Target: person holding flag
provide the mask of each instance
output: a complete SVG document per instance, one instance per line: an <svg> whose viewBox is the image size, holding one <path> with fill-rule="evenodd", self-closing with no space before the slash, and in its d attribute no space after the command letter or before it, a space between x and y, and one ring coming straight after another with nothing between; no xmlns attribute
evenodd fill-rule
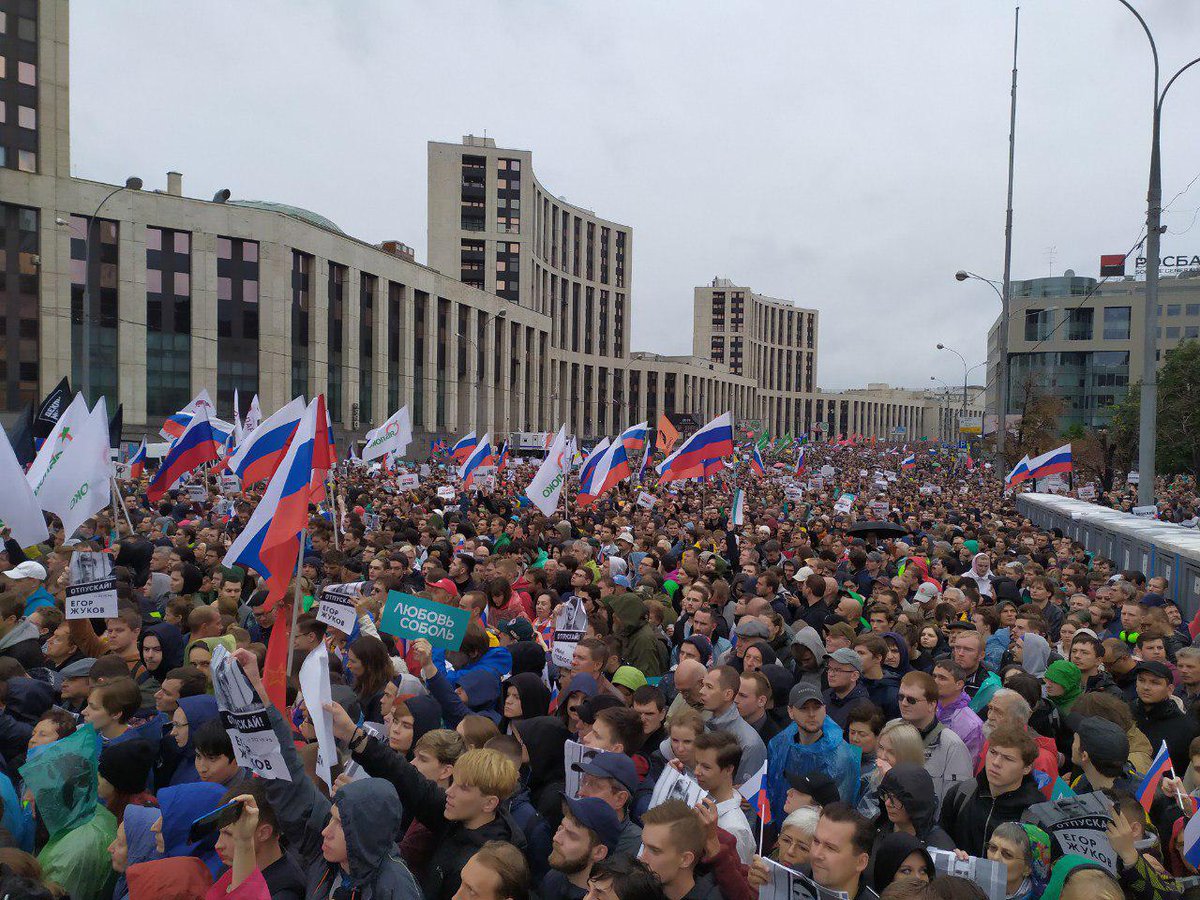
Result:
<svg viewBox="0 0 1200 900"><path fill-rule="evenodd" d="M751 444L749 462L751 471L760 477L765 475L765 469L762 458L757 447Z"/></svg>
<svg viewBox="0 0 1200 900"><path fill-rule="evenodd" d="M473 447L461 466L458 473L463 482L464 489L469 489L473 483L476 471L481 466L491 465L492 459L491 436L489 432Z"/></svg>
<svg viewBox="0 0 1200 900"><path fill-rule="evenodd" d="M129 464L129 476L131 481L137 481L141 479L144 473L145 465L147 457L147 444L146 437L144 436L137 449L130 459Z"/></svg>

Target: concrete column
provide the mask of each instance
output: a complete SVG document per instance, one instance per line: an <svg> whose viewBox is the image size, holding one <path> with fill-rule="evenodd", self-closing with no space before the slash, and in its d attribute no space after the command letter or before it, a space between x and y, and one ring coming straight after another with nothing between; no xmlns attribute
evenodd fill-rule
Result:
<svg viewBox="0 0 1200 900"><path fill-rule="evenodd" d="M275 243L261 242L259 246L260 277L259 282L259 313L260 317L259 358L259 385L260 405L266 417L290 401L291 377L291 345L292 319L291 272L292 260L290 248ZM243 402L249 403L250 397Z"/></svg>
<svg viewBox="0 0 1200 900"><path fill-rule="evenodd" d="M124 417L131 421L146 421L146 380L145 375L147 358L145 225L121 220L118 230L118 273L117 402L124 405ZM98 248L100 227L96 224L92 236ZM116 404L110 399L109 417L116 412Z"/></svg>
<svg viewBox="0 0 1200 900"><path fill-rule="evenodd" d="M435 293L429 293L426 300L425 331L424 339L425 355L423 362L424 380L418 388L424 392L425 426L429 432L434 433L445 430L444 423L439 419L437 400L438 379L437 364L437 336L438 298Z"/></svg>
<svg viewBox="0 0 1200 900"><path fill-rule="evenodd" d="M479 310L474 307L467 307L465 328L469 340L467 344L467 365L468 399L467 410L462 411L464 420L473 424L482 424L479 407L480 391L479 343L478 334Z"/></svg>
<svg viewBox="0 0 1200 900"><path fill-rule="evenodd" d="M417 394L417 389L414 381L415 371L415 333L414 298L411 286L402 285L399 305L401 321L400 339L401 343L401 362L399 368L400 385L399 396L401 406L408 405L411 413Z"/></svg>
<svg viewBox="0 0 1200 900"><path fill-rule="evenodd" d="M344 428L348 431L353 420L351 412L355 405L360 403L360 360L359 356L361 317L361 271L347 267L343 298L343 325L345 332L343 359L343 381L344 385L342 418ZM360 405L359 418L359 429L361 430L362 413Z"/></svg>
<svg viewBox="0 0 1200 900"><path fill-rule="evenodd" d="M374 394L371 414L373 423L376 427L384 422L397 410L388 408L389 383L388 372L388 338L390 326L390 282L381 276L377 281L377 291L374 308L375 312L371 361L373 376Z"/></svg>
<svg viewBox="0 0 1200 900"><path fill-rule="evenodd" d="M311 302L310 357L310 383L309 394L310 398L328 391L328 371L329 359L328 355L329 335L328 326L329 304L329 262L326 258L314 257L310 285ZM213 272L215 278L215 259Z"/></svg>
<svg viewBox="0 0 1200 900"><path fill-rule="evenodd" d="M516 365L516 382L512 389L512 394L510 402L510 419L509 430L523 431L525 423L525 377L527 362L527 341L526 326L513 322L513 328L516 336L517 346L515 361Z"/></svg>
<svg viewBox="0 0 1200 900"><path fill-rule="evenodd" d="M449 300L446 335L447 351L446 386L446 399L445 403L447 423L447 427L450 431L469 430L473 423L469 415L459 416L459 400L458 349L460 344L459 329L459 305L453 300Z"/></svg>
<svg viewBox="0 0 1200 900"><path fill-rule="evenodd" d="M477 430L482 429L490 430L496 427L497 418L497 387L498 375L495 362L495 352L499 320L488 314L484 326L484 371L483 384L484 406L482 419L477 426ZM487 315L481 312L479 315Z"/></svg>
<svg viewBox="0 0 1200 900"><path fill-rule="evenodd" d="M216 247L217 237L213 233L193 232L192 236L191 321L192 385L191 392L194 397L201 389L206 389L215 396L217 384L217 311L216 274L217 260ZM67 330L67 350L71 349Z"/></svg>

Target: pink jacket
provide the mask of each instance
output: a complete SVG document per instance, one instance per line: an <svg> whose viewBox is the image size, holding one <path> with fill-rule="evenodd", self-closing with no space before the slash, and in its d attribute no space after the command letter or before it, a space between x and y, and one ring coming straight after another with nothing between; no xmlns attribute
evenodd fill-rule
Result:
<svg viewBox="0 0 1200 900"><path fill-rule="evenodd" d="M232 878L232 871L226 871L210 889L205 896L205 900L270 900L269 890L260 870L256 868L239 886L232 891L227 891Z"/></svg>

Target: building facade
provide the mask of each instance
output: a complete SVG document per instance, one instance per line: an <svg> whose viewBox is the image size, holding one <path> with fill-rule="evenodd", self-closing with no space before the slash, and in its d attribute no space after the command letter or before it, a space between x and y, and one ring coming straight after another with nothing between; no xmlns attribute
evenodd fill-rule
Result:
<svg viewBox="0 0 1200 900"><path fill-rule="evenodd" d="M1143 319L1145 311L1145 282L1132 276L1103 282L1068 271L1061 276L1012 282L1008 336L1009 382L1008 415L1020 415L1027 400L1038 394L1050 394L1064 400L1063 425L1080 424L1088 428L1108 425L1114 407L1123 400L1131 385L1139 382L1143 364ZM1185 340L1200 339L1200 273L1184 272L1159 279L1158 361ZM988 333L988 372L999 371L999 318ZM989 380L987 409L996 410L995 378Z"/></svg>
<svg viewBox="0 0 1200 900"><path fill-rule="evenodd" d="M0 0L0 236L3 240L0 331L1 410L11 414L38 400L65 375L123 409L127 439L141 439L204 387L214 393L220 415L229 417L235 389L244 410L255 393L268 413L299 394L325 393L337 431L360 436L402 405L410 406L417 442L459 432L553 431L562 423L587 440L666 413L689 413L699 420L730 409L740 422L762 422L775 433L864 434L886 439L925 421L929 400L821 393L816 387L817 313L743 290L746 316L735 324L733 286L697 288L695 353L672 357L630 350L633 229L559 199L535 178L530 151L500 149L488 138L429 144L429 265L420 265L404 243L360 241L317 213L277 202L187 197L182 174L168 172L159 190L105 184L70 176L68 0ZM715 317L717 294L727 293L727 314Z"/></svg>

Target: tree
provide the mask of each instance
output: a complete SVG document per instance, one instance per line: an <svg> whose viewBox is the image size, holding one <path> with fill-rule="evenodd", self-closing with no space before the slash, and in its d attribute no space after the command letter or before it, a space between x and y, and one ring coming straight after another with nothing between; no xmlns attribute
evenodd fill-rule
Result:
<svg viewBox="0 0 1200 900"><path fill-rule="evenodd" d="M1016 432L1016 451L1033 457L1053 448L1061 438L1060 419L1065 409L1065 402L1063 398L1042 392L1033 377L1029 376L1021 384L1022 402L1021 418ZM1014 453L1012 458L1020 458Z"/></svg>
<svg viewBox="0 0 1200 900"><path fill-rule="evenodd" d="M1166 353L1166 357L1158 372L1158 398L1156 440L1156 467L1159 475L1184 474L1200 479L1200 342L1186 341ZM1130 465L1137 461L1139 449L1140 383L1131 387L1127 397L1114 411L1112 422L1113 437L1118 447L1116 457L1118 462Z"/></svg>
<svg viewBox="0 0 1200 900"><path fill-rule="evenodd" d="M1074 423L1064 431L1063 436L1070 440L1075 473L1080 481L1095 477L1099 482L1103 492L1110 492L1114 484L1118 446L1110 427L1103 427L1089 429L1079 423Z"/></svg>

